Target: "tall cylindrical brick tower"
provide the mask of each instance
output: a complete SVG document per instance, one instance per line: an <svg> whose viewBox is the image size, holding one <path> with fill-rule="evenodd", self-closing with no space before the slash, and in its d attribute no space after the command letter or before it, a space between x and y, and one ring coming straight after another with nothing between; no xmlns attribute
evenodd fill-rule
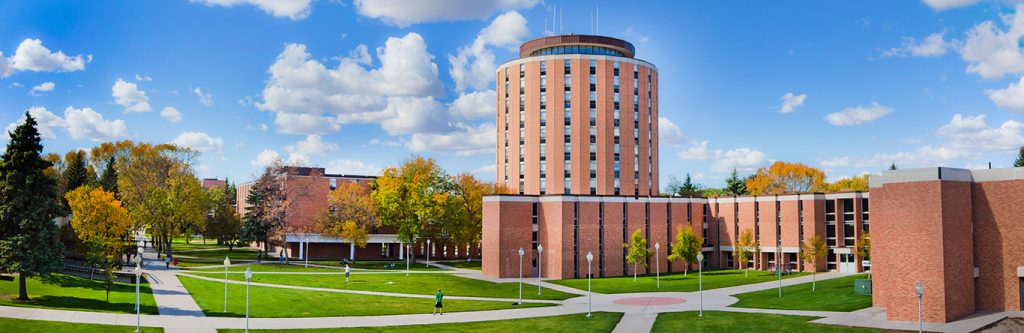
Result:
<svg viewBox="0 0 1024 333"><path fill-rule="evenodd" d="M496 182L507 187L513 193L533 195L544 194L581 194L643 196L658 195L658 116L657 69L653 64L634 58L635 50L631 43L615 38L587 35L560 35L540 38L526 42L520 48L520 58L500 65L497 71L497 123Z"/></svg>

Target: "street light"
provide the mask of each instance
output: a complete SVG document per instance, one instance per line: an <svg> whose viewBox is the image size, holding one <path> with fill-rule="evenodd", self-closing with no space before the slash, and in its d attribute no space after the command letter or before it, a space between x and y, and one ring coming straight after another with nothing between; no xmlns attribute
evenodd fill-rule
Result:
<svg viewBox="0 0 1024 333"><path fill-rule="evenodd" d="M141 265L143 260L141 254L142 249L141 246L138 250L137 254L134 259L134 261L139 269L141 269ZM139 295L138 297L139 292L138 287L139 283L138 278L138 274L137 275L137 295L136 306L137 312L139 309ZM139 274L141 274L140 270Z"/></svg>
<svg viewBox="0 0 1024 333"><path fill-rule="evenodd" d="M660 247L660 243L656 241L655 245L656 269L656 288L660 288L660 262L658 259L658 254Z"/></svg>
<svg viewBox="0 0 1024 333"><path fill-rule="evenodd" d="M592 253L589 250L586 256L588 266L588 270L587 274L588 282L588 312L586 317L591 317L592 302L591 281L591 263L593 259Z"/></svg>
<svg viewBox="0 0 1024 333"><path fill-rule="evenodd" d="M781 300L782 294L782 282L781 275L782 273L781 258L777 255L775 259L775 264L778 277L778 296Z"/></svg>
<svg viewBox="0 0 1024 333"><path fill-rule="evenodd" d="M541 267L542 257L543 247L539 242L537 247L538 255L538 295L542 294L541 293L541 291L542 265Z"/></svg>
<svg viewBox="0 0 1024 333"><path fill-rule="evenodd" d="M918 304L919 332L923 332L923 328L922 305L922 299L924 292L924 285L922 281L918 281L915 286L915 292L917 296Z"/></svg>
<svg viewBox="0 0 1024 333"><path fill-rule="evenodd" d="M431 250L430 243L431 245L431 240L429 239L428 238L426 242L427 244L427 248L426 246L427 252L427 260L425 260L429 263L430 261ZM428 267L430 265L428 264L427 264Z"/></svg>
<svg viewBox="0 0 1024 333"><path fill-rule="evenodd" d="M406 276L409 276L410 264L410 258L413 254L411 250L411 246L412 245L406 244L406 259L407 263Z"/></svg>
<svg viewBox="0 0 1024 333"><path fill-rule="evenodd" d="M523 257L525 253L524 248L520 247L517 252L519 256L519 303L517 304L522 304L522 267Z"/></svg>
<svg viewBox="0 0 1024 333"><path fill-rule="evenodd" d="M136 267L134 271L136 278L136 299L137 321L137 328L135 332L141 332L140 307L139 289L141 277L143 271L140 265L137 263Z"/></svg>
<svg viewBox="0 0 1024 333"><path fill-rule="evenodd" d="M225 270L225 278L224 283L225 281L224 290L224 308L223 312L225 313L227 312L228 292L228 266L229 268L231 262L230 261L228 257L226 256L224 261L223 263Z"/></svg>
<svg viewBox="0 0 1024 333"><path fill-rule="evenodd" d="M703 317L703 305L702 282L702 269L704 257L703 252L699 252L697 256L699 271L699 295L700 299L699 304L699 317Z"/></svg>
<svg viewBox="0 0 1024 333"><path fill-rule="evenodd" d="M249 287L251 278L253 273L249 267L247 267L244 273L244 276L246 280L246 311L245 309L246 315L246 327L245 332L248 333L249 331Z"/></svg>

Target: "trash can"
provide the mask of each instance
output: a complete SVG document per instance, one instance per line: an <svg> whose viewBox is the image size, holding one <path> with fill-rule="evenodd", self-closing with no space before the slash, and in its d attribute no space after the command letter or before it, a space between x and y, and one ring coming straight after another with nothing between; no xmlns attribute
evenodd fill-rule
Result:
<svg viewBox="0 0 1024 333"><path fill-rule="evenodd" d="M872 279L856 279L854 285L856 294L868 295L872 295Z"/></svg>

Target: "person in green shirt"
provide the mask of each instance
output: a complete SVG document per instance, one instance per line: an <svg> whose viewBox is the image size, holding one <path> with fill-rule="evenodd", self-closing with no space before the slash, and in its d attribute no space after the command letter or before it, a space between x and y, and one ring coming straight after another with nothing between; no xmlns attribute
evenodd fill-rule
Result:
<svg viewBox="0 0 1024 333"><path fill-rule="evenodd" d="M436 314L440 313L440 315L443 315L443 310L442 299L444 295L442 294L440 287L435 295L435 306L433 314L437 315Z"/></svg>

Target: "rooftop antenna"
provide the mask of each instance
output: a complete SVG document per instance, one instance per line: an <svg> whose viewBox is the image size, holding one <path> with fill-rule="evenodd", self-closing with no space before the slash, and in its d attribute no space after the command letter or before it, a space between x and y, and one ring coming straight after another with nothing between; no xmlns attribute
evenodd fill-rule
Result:
<svg viewBox="0 0 1024 333"><path fill-rule="evenodd" d="M597 7L596 10L597 11L596 18L596 23L595 28L597 36L598 35L600 35L599 30L599 6L595 6Z"/></svg>
<svg viewBox="0 0 1024 333"><path fill-rule="evenodd" d="M590 19L591 19L590 23L590 27L591 29L590 34L594 35L594 14L592 11L590 14Z"/></svg>
<svg viewBox="0 0 1024 333"><path fill-rule="evenodd" d="M564 21L564 8L561 8L559 12L559 34L563 34L564 32L564 25L563 27Z"/></svg>
<svg viewBox="0 0 1024 333"><path fill-rule="evenodd" d="M558 13L557 4L553 4L553 13L552 26L551 33L552 35L556 35L556 29L558 25L557 14Z"/></svg>

